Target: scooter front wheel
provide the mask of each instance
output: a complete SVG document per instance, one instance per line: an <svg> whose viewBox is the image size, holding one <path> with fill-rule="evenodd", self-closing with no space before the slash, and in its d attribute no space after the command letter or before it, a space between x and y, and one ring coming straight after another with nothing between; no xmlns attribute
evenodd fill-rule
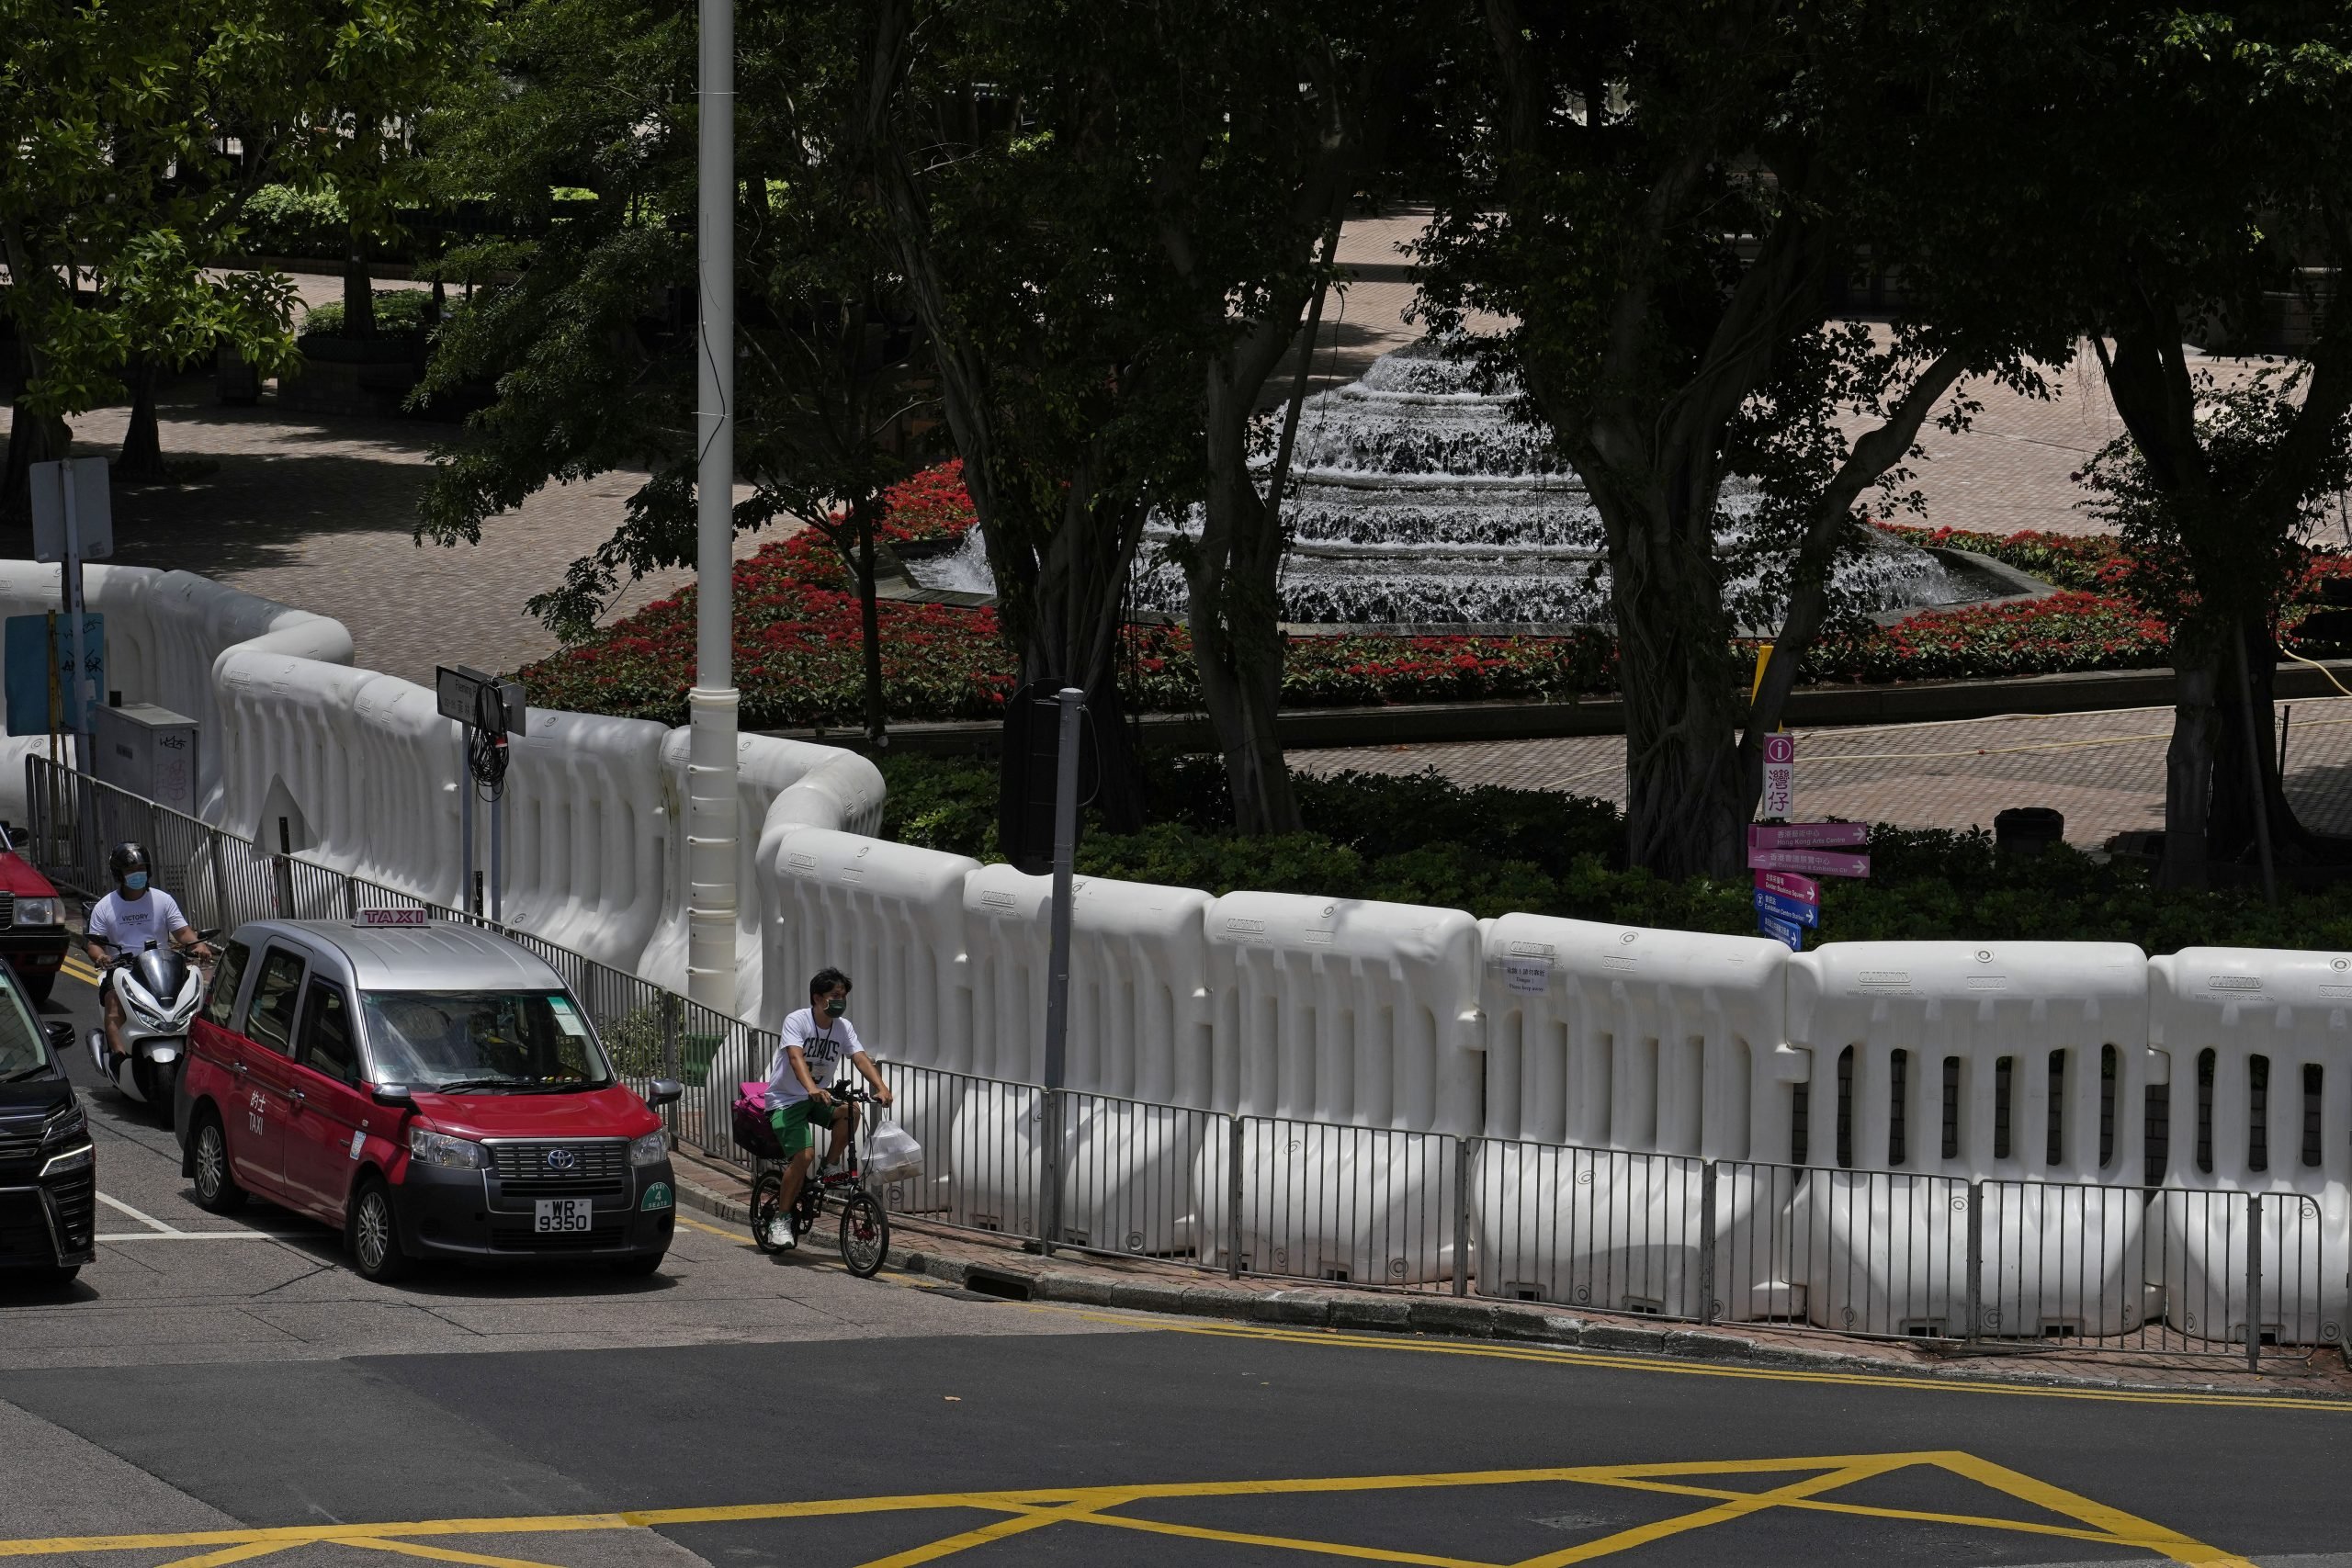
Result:
<svg viewBox="0 0 2352 1568"><path fill-rule="evenodd" d="M179 1066L175 1062L166 1064L141 1064L139 1069L141 1092L165 1129L175 1130L175 1094Z"/></svg>

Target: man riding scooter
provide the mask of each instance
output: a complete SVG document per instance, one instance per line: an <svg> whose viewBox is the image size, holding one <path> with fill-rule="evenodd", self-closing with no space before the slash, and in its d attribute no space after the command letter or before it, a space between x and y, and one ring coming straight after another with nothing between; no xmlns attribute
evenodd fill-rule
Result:
<svg viewBox="0 0 2352 1568"><path fill-rule="evenodd" d="M172 895L150 886L150 863L146 852L137 842L119 843L108 854L108 869L118 886L93 906L86 927L86 943L91 962L106 976L100 987L109 1066L119 1065L128 1053L120 1037L125 1017L108 963L116 954L141 953L150 942L168 942L200 959L210 958L212 951L188 924Z"/></svg>

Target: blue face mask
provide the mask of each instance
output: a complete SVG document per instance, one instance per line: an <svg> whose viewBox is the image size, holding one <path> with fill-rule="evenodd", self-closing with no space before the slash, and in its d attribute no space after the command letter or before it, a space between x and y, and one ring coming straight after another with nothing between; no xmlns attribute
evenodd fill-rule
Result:
<svg viewBox="0 0 2352 1568"><path fill-rule="evenodd" d="M126 891L136 894L144 891L148 883L148 874L143 872L133 872L126 874L123 879L123 885Z"/></svg>

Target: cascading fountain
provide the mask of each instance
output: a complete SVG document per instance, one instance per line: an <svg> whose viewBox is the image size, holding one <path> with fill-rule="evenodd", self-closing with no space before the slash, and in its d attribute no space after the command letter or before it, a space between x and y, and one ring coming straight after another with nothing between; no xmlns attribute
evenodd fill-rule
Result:
<svg viewBox="0 0 2352 1568"><path fill-rule="evenodd" d="M1473 370L1426 341L1378 359L1360 380L1315 395L1305 403L1293 464L1294 493L1286 511L1293 536L1278 581L1285 620L1303 626L1532 629L1607 620L1610 590L1602 524L1577 475L1559 461L1540 431L1511 417L1512 392L1476 390ZM2016 592L2018 583L1887 536L1838 565L1835 579L1841 596L1869 614L1969 603ZM1139 609L1181 613L1187 602L1186 581L1165 550L1179 530L1198 533L1198 509L1180 525L1155 514L1140 553L1135 603ZM985 593L994 590L978 528L954 552L908 562L909 575L926 589ZM1720 549L1737 550L1754 491L1737 479L1725 486L1717 536Z"/></svg>

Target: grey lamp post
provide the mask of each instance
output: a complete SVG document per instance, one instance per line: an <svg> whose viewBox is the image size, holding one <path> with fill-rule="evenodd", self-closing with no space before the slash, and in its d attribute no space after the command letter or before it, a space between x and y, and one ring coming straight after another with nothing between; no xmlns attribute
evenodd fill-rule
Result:
<svg viewBox="0 0 2352 1568"><path fill-rule="evenodd" d="M734 351L733 243L733 0L699 0L697 414L697 660L695 684L689 693L691 739L687 781L688 994L693 1000L724 1015L735 1014L740 808L738 787L738 696L731 672L731 601Z"/></svg>

